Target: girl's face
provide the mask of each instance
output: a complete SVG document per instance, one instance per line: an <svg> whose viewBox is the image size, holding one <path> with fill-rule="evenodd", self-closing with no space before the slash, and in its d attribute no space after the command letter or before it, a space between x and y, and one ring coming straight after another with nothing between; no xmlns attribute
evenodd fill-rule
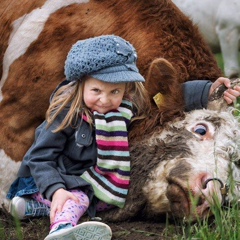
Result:
<svg viewBox="0 0 240 240"><path fill-rule="evenodd" d="M91 77L90 77L85 80L83 92L83 99L85 104L89 109L93 111L98 111L96 112L104 114L112 110L117 109L121 103L125 92L126 84L124 83L109 83L101 81Z"/></svg>

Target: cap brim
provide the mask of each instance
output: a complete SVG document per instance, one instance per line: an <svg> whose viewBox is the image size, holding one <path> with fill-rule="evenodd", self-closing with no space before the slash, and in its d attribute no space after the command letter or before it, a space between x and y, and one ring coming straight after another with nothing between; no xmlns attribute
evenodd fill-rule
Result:
<svg viewBox="0 0 240 240"><path fill-rule="evenodd" d="M92 77L100 80L105 82L114 83L134 82L145 82L145 80L143 76L139 73L132 71L120 71L122 72L106 73L93 73L89 75L92 76Z"/></svg>

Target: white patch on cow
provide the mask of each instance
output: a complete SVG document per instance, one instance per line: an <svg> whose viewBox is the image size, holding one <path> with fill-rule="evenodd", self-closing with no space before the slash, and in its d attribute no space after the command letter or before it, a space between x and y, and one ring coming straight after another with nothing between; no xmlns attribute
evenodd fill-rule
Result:
<svg viewBox="0 0 240 240"><path fill-rule="evenodd" d="M24 54L32 42L36 40L43 29L46 22L50 15L58 10L63 7L73 4L78 3L76 4L86 3L90 0L47 0L44 5L40 8L35 9L30 13L25 15L13 22L13 30L10 36L8 46L3 59L3 71L2 78L0 82L0 100L1 102L3 97L2 94L2 88L8 76L9 69L12 63L17 59Z"/></svg>
<svg viewBox="0 0 240 240"><path fill-rule="evenodd" d="M6 198L6 195L12 182L16 179L17 173L20 166L21 162L16 162L7 156L3 150L0 150L0 160L1 158L0 165L0 173L1 171L0 178L0 187L1 185L0 192L0 207L1 207L3 203L6 208L7 208L9 204L9 202Z"/></svg>

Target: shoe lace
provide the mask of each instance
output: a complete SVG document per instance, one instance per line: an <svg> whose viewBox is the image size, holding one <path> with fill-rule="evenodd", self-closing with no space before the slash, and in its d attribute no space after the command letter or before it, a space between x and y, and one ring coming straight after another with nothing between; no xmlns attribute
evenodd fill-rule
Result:
<svg viewBox="0 0 240 240"><path fill-rule="evenodd" d="M31 200L27 202L26 206L26 210L25 215L28 216L38 217L39 216L49 216L50 212L50 208L44 204L36 201L35 200Z"/></svg>

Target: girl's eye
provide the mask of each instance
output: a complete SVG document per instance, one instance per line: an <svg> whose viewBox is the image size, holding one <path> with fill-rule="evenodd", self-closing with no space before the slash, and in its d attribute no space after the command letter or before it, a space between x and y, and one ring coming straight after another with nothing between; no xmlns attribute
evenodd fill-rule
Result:
<svg viewBox="0 0 240 240"><path fill-rule="evenodd" d="M93 92L99 93L100 91L100 90L96 88L97 89L92 89Z"/></svg>
<svg viewBox="0 0 240 240"><path fill-rule="evenodd" d="M202 136L206 134L207 132L207 127L206 126L202 124L199 124L194 127L194 132Z"/></svg>
<svg viewBox="0 0 240 240"><path fill-rule="evenodd" d="M112 92L113 94L117 94L121 91L117 90L113 90Z"/></svg>

